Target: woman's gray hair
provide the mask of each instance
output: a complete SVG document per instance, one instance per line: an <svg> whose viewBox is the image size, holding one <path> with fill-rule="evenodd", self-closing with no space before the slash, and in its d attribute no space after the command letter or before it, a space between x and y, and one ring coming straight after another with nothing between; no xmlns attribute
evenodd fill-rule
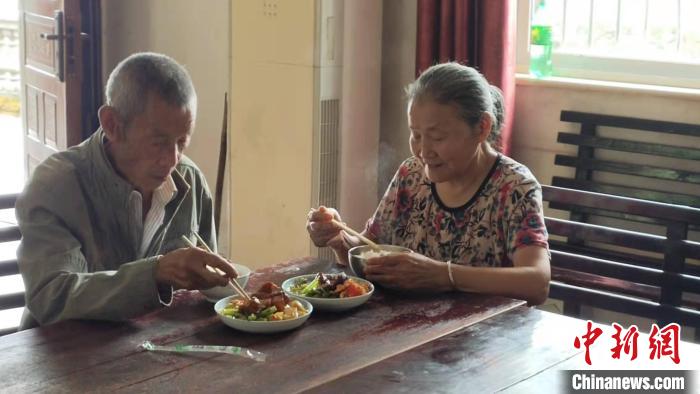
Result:
<svg viewBox="0 0 700 394"><path fill-rule="evenodd" d="M134 54L121 61L110 74L106 86L106 104L114 108L123 122L127 125L145 110L149 95L153 93L157 95L170 105L188 108L194 119L196 115L197 103L197 96L191 79L185 68L168 56L161 54L147 52Z"/></svg>
<svg viewBox="0 0 700 394"><path fill-rule="evenodd" d="M494 148L500 152L502 149L501 133L505 117L505 109L503 92L496 85L490 85L490 91L493 102L493 114L495 119L492 124L492 129L487 140L491 145Z"/></svg>
<svg viewBox="0 0 700 394"><path fill-rule="evenodd" d="M405 89L408 103L426 98L445 105L453 105L458 109L460 117L470 126L474 126L478 124L484 114L488 114L492 120L492 127L488 142L496 149L500 149L500 133L502 128L505 112L502 92L497 87L490 85L481 73L474 68L454 62L449 62L435 65L425 70L415 81L408 85Z"/></svg>

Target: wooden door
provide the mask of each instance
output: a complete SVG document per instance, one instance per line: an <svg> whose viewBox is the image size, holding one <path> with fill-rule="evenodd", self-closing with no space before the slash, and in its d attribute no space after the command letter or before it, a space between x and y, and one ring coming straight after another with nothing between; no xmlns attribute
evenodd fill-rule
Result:
<svg viewBox="0 0 700 394"><path fill-rule="evenodd" d="M83 27L92 25L83 20L85 4L94 2L88 0L19 0L20 8L22 99L25 154L25 170L29 175L34 167L50 155L80 142L86 134L85 112L94 111L98 106L99 97L88 93L94 90L94 83L101 85L94 68L99 68L99 63L92 61L100 56L87 49L99 48L94 42L99 36L95 31L85 32Z"/></svg>

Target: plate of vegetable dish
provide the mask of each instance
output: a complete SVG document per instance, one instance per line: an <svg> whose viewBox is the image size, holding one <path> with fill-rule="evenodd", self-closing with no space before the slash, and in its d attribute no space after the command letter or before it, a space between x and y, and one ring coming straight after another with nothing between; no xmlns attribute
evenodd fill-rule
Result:
<svg viewBox="0 0 700 394"><path fill-rule="evenodd" d="M334 311L342 311L357 307L365 303L371 296L374 290L374 286L371 282L357 277L349 276L344 273L333 274L325 273L319 273L315 274L303 275L288 279L282 283L282 289L291 296L299 297L311 303L317 310Z"/></svg>
<svg viewBox="0 0 700 394"><path fill-rule="evenodd" d="M214 305L214 309L224 324L235 329L253 333L272 333L290 330L301 326L308 318L313 310L313 305L301 297L289 296L278 286L273 283L269 282L262 285L260 289L251 295L251 299L247 300L237 295L224 298L220 300Z"/></svg>

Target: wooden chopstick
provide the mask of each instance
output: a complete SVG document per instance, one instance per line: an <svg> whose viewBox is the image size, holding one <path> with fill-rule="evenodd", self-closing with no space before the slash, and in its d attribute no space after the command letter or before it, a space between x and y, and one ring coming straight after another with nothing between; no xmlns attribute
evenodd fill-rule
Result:
<svg viewBox="0 0 700 394"><path fill-rule="evenodd" d="M229 282L240 295L247 300L251 300L251 297L240 284L236 281L232 279ZM194 234L199 243L204 247L207 252L214 254L214 253L204 240L203 240L199 234L195 232ZM222 272L214 267L220 274L224 274Z"/></svg>
<svg viewBox="0 0 700 394"><path fill-rule="evenodd" d="M247 300L251 299L250 295L234 280L230 278L229 283L234 289L234 290L238 292L240 296ZM214 254L212 250L209 247L201 238L197 233L194 233L195 236L202 245L207 252ZM182 240L186 242L188 246L195 248L198 247L189 240L186 236L182 235ZM224 273L220 270L215 267L209 267L219 274L223 275Z"/></svg>
<svg viewBox="0 0 700 394"><path fill-rule="evenodd" d="M360 233L351 228L345 224L334 219L331 221L336 225L340 227L347 232L358 237L362 241L372 248L372 249L376 251L380 250L379 246L374 242L369 239Z"/></svg>
<svg viewBox="0 0 700 394"><path fill-rule="evenodd" d="M242 288L238 282L234 280L230 280L229 282L240 295L247 300L251 300L251 296ZM198 233L194 233L195 236L200 244L204 247L207 252L214 254L214 253L211 249ZM217 271L221 271L220 270L219 270L214 267ZM218 273L223 274L222 271Z"/></svg>

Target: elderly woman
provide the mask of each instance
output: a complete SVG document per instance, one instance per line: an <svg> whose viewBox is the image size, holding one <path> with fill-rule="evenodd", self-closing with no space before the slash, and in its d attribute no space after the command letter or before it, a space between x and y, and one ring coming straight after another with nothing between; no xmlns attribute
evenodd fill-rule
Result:
<svg viewBox="0 0 700 394"><path fill-rule="evenodd" d="M436 291L454 290L508 296L525 300L532 304L542 303L547 298L550 274L547 233L544 225L540 184L525 166L498 152L492 144L500 131L503 114L502 96L498 89L491 86L477 70L455 63L444 63L429 68L415 81L407 87L409 140L412 156L401 164L372 218L368 220L363 235L379 243L405 246L416 252L377 257L368 260L365 272L368 279L391 288ZM322 207L309 213L307 229L316 246L329 246L335 251L340 263L347 263L347 249L362 244L360 240L342 231L331 220L342 221L336 209Z"/></svg>

